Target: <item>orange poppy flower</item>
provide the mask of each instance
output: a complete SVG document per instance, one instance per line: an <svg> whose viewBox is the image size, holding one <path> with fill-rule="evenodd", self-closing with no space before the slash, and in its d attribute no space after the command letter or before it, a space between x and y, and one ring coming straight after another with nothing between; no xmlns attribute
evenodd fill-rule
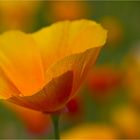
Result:
<svg viewBox="0 0 140 140"><path fill-rule="evenodd" d="M87 20L78 20L73 22L67 21L59 22L54 24L35 33L30 34L26 34L22 32L18 31L10 31L0 35L0 88L0 97L7 100L22 106L37 110L43 112L53 112L62 109L69 100L73 97L85 78L90 67L94 63L101 48L104 44L106 40L106 31L100 25L93 21Z"/></svg>

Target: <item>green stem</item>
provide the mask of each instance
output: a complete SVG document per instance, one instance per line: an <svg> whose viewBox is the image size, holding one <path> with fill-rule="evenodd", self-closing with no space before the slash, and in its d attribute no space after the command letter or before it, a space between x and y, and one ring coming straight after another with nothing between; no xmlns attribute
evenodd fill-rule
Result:
<svg viewBox="0 0 140 140"><path fill-rule="evenodd" d="M51 116L54 128L54 132L55 140L60 140L59 129L59 114L55 114L51 115Z"/></svg>

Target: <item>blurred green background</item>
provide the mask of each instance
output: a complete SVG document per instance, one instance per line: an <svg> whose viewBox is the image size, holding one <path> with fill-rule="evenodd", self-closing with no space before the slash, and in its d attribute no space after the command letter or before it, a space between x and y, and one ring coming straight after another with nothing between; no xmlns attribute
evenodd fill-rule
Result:
<svg viewBox="0 0 140 140"><path fill-rule="evenodd" d="M139 121L140 113L140 91L139 86L140 82L139 77L140 73L139 64L140 54L139 50L140 44L140 2L136 1L85 1L66 1L68 2L60 1L39 1L25 2L18 1L20 2L13 2L9 4L2 2L0 4L0 31L3 32L10 29L20 29L26 32L34 32L57 21L64 20L72 20L85 18L97 21L98 22L108 29L108 40L105 46L102 50L95 66L89 75L83 87L77 97L73 101L69 103L68 107L70 111L64 114L61 119L61 132L65 133L75 127L86 123L94 125L95 124L100 126L104 125L108 128L111 128L111 132L115 133L114 139L121 138L140 138L140 125ZM2 103L0 105L0 138L52 138L52 127L50 123L47 123L45 128L43 127L36 131L32 128L31 124L26 125L27 122L14 110ZM101 137L99 133L99 138Z"/></svg>

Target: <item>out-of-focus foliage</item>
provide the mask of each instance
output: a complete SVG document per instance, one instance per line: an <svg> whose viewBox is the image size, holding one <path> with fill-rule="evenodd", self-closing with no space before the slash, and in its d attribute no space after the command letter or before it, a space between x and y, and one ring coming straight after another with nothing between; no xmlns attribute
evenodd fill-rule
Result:
<svg viewBox="0 0 140 140"><path fill-rule="evenodd" d="M84 131L83 135L93 134L93 137L100 138L104 137L109 138L140 138L140 124L139 120L140 108L140 55L139 47L140 37L140 2L136 1L135 2L131 1L90 1L65 2L61 1L53 2L55 1L21 2L22 1L14 2L4 2L0 2L0 32L11 29L20 29L26 32L33 32L56 21L63 20L71 20L85 18L96 20L102 24L108 31L108 41L102 50L100 56L97 61L96 66L92 68L91 72L88 77L84 87L79 92L78 96L71 100L67 105L67 110L61 119L61 132L63 137L70 138L74 137ZM47 136L48 138L52 137L52 127L50 123L46 123L46 127L43 126L43 133L31 132L27 126L30 125L27 121L28 117L24 120L21 112L14 110L2 103L0 105L0 138L43 138ZM89 125L80 125L87 122ZM92 128L92 133L88 130ZM30 119L36 116L32 116Z"/></svg>

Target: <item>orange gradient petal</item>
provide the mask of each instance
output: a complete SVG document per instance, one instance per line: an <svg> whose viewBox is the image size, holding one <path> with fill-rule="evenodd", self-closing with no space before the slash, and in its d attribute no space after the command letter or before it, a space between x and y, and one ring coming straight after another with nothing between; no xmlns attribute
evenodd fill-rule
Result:
<svg viewBox="0 0 140 140"><path fill-rule="evenodd" d="M72 71L68 71L62 75L53 79L38 93L35 94L31 96L21 97L13 97L9 99L8 100L12 102L20 105L26 107L36 110L38 110L42 112L46 112L47 113L56 111L62 107L63 107L65 103L68 99L70 95L72 88L73 79L73 75Z"/></svg>
<svg viewBox="0 0 140 140"><path fill-rule="evenodd" d="M67 56L74 54L80 53L85 51L91 48L103 46L106 40L106 30L103 29L100 25L93 21L87 20L77 20L72 22L70 21L66 21L58 22L50 26L32 34L32 35L40 48L40 50L42 54L44 65L45 70L46 70L52 65L61 59Z"/></svg>
<svg viewBox="0 0 140 140"><path fill-rule="evenodd" d="M101 48L106 41L106 31L100 25L93 21L87 20L78 20L74 21L65 21L56 23L49 27L32 34L26 34L19 32L9 32L0 36L1 53L0 51L0 66L2 70L6 76L12 83L21 93L17 96L13 95L9 100L10 101L23 106L43 112L53 112L63 108L66 103L72 98L80 87L84 80L86 76L89 69L95 61ZM9 42L5 41L9 40Z"/></svg>
<svg viewBox="0 0 140 140"><path fill-rule="evenodd" d="M74 75L73 89L73 93L78 89L84 79L89 68L95 61L99 52L99 51L104 44L106 40L106 30L103 29L100 25L93 21L87 20L77 20L72 22L68 21L58 22L47 28L45 28L33 34L32 35L36 41L40 48L41 53L42 55L44 67L46 74L46 83L50 81L55 77L56 77L68 71L73 71Z"/></svg>
<svg viewBox="0 0 140 140"><path fill-rule="evenodd" d="M58 62L47 71L46 75L48 79L50 79L54 76L59 76L59 74L62 74L68 71L72 71L73 73L73 82L71 96L70 95L69 99L73 97L73 96L79 88L81 85L86 76L88 71L91 66L95 61L99 52L100 48L101 47L96 47L93 49L91 49L83 53L76 54L66 57Z"/></svg>
<svg viewBox="0 0 140 140"><path fill-rule="evenodd" d="M0 72L0 99L6 99L11 97L12 96L16 96L20 95L20 93L17 89L13 84L13 83L9 81L9 80L1 70Z"/></svg>
<svg viewBox="0 0 140 140"><path fill-rule="evenodd" d="M21 92L20 96L24 95L25 96L35 93L39 90L44 82L44 75L40 56L36 45L32 38L21 32L17 31L10 31L5 33L0 36L0 67L2 71L12 84Z"/></svg>

